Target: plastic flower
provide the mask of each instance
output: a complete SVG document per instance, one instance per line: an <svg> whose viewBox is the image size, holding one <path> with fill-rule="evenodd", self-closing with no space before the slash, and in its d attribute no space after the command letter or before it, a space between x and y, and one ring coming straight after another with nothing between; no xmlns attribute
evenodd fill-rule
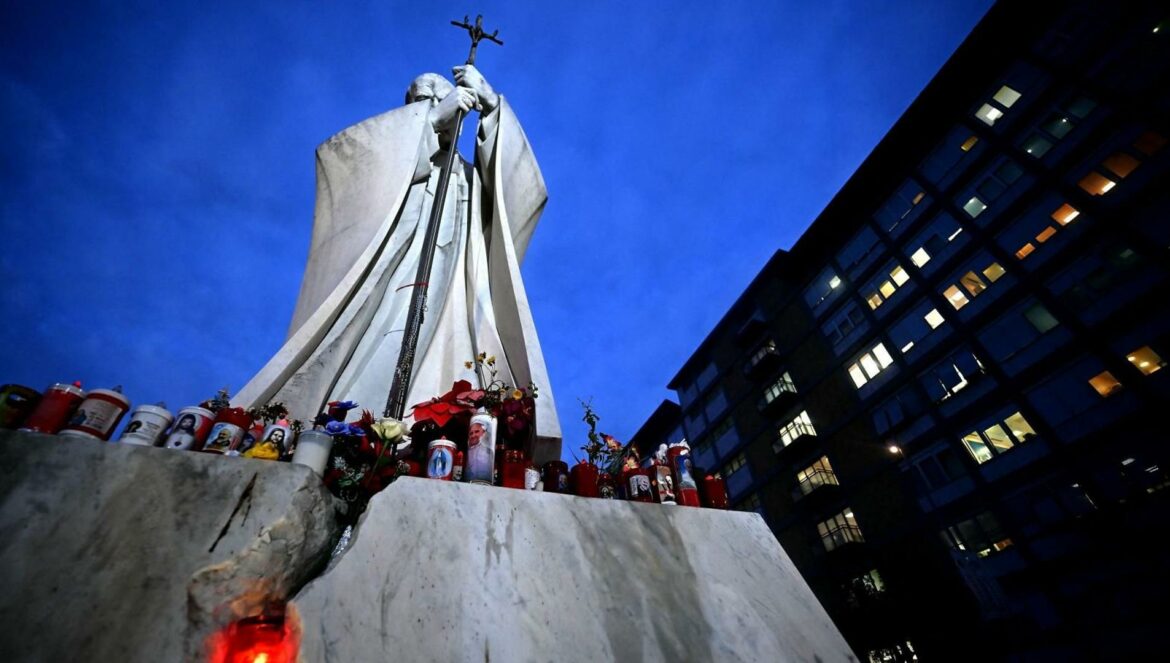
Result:
<svg viewBox="0 0 1170 663"><path fill-rule="evenodd" d="M513 389L511 396L514 400L521 400L524 396L524 392L520 389Z"/></svg>
<svg viewBox="0 0 1170 663"><path fill-rule="evenodd" d="M621 442L612 436L607 434L602 433L601 435L608 449L612 451L619 451L623 446Z"/></svg>
<svg viewBox="0 0 1170 663"><path fill-rule="evenodd" d="M400 439L404 434L406 429L403 423L392 418L384 418L370 425L371 430L383 441L394 442Z"/></svg>
<svg viewBox="0 0 1170 663"><path fill-rule="evenodd" d="M344 422L338 421L331 421L325 425L325 432L331 435L346 435L350 434L350 426Z"/></svg>

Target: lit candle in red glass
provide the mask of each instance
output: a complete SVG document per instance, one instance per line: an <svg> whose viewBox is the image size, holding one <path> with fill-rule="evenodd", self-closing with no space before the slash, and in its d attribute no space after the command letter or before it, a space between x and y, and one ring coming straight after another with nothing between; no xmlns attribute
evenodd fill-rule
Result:
<svg viewBox="0 0 1170 663"><path fill-rule="evenodd" d="M583 461L573 467L571 471L571 478L570 482L573 494L585 497L599 497L599 485L598 487L599 472L597 467L591 463Z"/></svg>
<svg viewBox="0 0 1170 663"><path fill-rule="evenodd" d="M503 456L501 485L505 487L520 489L525 489L525 472L528 466L522 451L509 449L504 451Z"/></svg>

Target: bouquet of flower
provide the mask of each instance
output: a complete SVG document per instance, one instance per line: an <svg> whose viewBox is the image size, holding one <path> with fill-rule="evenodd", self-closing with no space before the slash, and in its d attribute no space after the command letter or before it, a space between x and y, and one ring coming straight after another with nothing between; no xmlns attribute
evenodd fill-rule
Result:
<svg viewBox="0 0 1170 663"><path fill-rule="evenodd" d="M531 429L535 414L536 385L530 384L524 388L513 387L498 378L496 357L481 353L472 360L464 362L465 369L475 368L479 384L476 388L467 380L458 380L447 393L413 406L414 434L424 438L437 437L441 433L452 439L464 438L470 416L483 407L500 421L499 438L505 447L521 447Z"/></svg>
<svg viewBox="0 0 1170 663"><path fill-rule="evenodd" d="M325 484L332 493L347 503L346 517L356 519L372 496L386 487L400 474L396 456L402 446L410 446L402 422L388 418L377 420L366 410L358 422L349 423L345 421L349 410L356 408L357 404L351 401L328 403L328 411L316 417L314 424L332 436L334 440L330 463L324 477Z"/></svg>

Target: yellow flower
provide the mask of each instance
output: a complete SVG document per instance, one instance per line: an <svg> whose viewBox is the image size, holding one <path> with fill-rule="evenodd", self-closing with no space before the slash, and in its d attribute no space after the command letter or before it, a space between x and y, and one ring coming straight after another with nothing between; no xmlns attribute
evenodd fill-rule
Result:
<svg viewBox="0 0 1170 663"><path fill-rule="evenodd" d="M404 434L406 429L403 423L392 418L384 418L371 425L372 430L384 441L389 442L398 441Z"/></svg>
<svg viewBox="0 0 1170 663"><path fill-rule="evenodd" d="M493 366L495 364L496 358L494 355L487 358L486 362L489 366Z"/></svg>
<svg viewBox="0 0 1170 663"><path fill-rule="evenodd" d="M511 395L513 399L518 400L522 399L524 395L523 391L519 389L513 389L512 393Z"/></svg>
<svg viewBox="0 0 1170 663"><path fill-rule="evenodd" d="M471 369L473 365L472 361L468 361L464 362L465 369Z"/></svg>

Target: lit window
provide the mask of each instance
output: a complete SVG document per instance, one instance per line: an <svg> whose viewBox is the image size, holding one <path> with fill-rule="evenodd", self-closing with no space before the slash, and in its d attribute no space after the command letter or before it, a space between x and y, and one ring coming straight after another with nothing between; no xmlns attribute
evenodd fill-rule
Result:
<svg viewBox="0 0 1170 663"><path fill-rule="evenodd" d="M802 411L795 419L779 429L778 434L778 440L779 446L774 444L773 447L777 452L780 448L786 447L799 438L805 436L815 436L816 432L806 411Z"/></svg>
<svg viewBox="0 0 1170 663"><path fill-rule="evenodd" d="M866 296L866 300L869 305L871 309L876 309L883 303L883 299L878 293L874 292Z"/></svg>
<svg viewBox="0 0 1170 663"><path fill-rule="evenodd" d="M1096 172L1091 172L1078 182L1078 186L1087 192L1093 195L1103 195L1116 186L1116 182Z"/></svg>
<svg viewBox="0 0 1170 663"><path fill-rule="evenodd" d="M989 104L983 104L975 114L976 118L991 126L1005 114L1000 110Z"/></svg>
<svg viewBox="0 0 1170 663"><path fill-rule="evenodd" d="M797 393L794 383L789 373L785 371L777 381L768 387L764 394L762 401L762 405L768 405L783 395L789 393L793 394Z"/></svg>
<svg viewBox="0 0 1170 663"><path fill-rule="evenodd" d="M868 377L872 378L876 376L880 371L878 364L871 354L865 352L860 359L860 363Z"/></svg>
<svg viewBox="0 0 1170 663"><path fill-rule="evenodd" d="M1007 424L1013 435L1022 443L1035 436L1036 434L1034 430L1022 415L1018 412L1004 419L1004 423Z"/></svg>
<svg viewBox="0 0 1170 663"><path fill-rule="evenodd" d="M1025 310L1023 314L1027 321L1040 333L1044 333L1056 327L1059 323L1049 310L1040 304L1036 304Z"/></svg>
<svg viewBox="0 0 1170 663"><path fill-rule="evenodd" d="M879 285L878 290L882 295L883 297L888 298L892 296L896 290L896 286L890 281L885 281Z"/></svg>
<svg viewBox="0 0 1170 663"><path fill-rule="evenodd" d="M841 283L841 279L837 276L833 276L829 282L830 289L834 289L838 287Z"/></svg>
<svg viewBox="0 0 1170 663"><path fill-rule="evenodd" d="M1119 152L1112 155L1105 160L1103 164L1107 169L1122 179L1126 177L1134 171L1140 164L1136 158L1123 152Z"/></svg>
<svg viewBox="0 0 1170 663"><path fill-rule="evenodd" d="M1070 223L1078 217L1080 213L1077 209L1066 203L1057 208L1051 215L1050 217L1062 225L1066 225Z"/></svg>
<svg viewBox="0 0 1170 663"><path fill-rule="evenodd" d="M857 364L854 364L849 367L848 371L855 384L859 388L868 382L868 380Z"/></svg>
<svg viewBox="0 0 1170 663"><path fill-rule="evenodd" d="M1116 379L1110 371L1104 371L1089 379L1089 384L1097 393L1103 397L1108 397L1121 388L1122 384Z"/></svg>
<svg viewBox="0 0 1170 663"><path fill-rule="evenodd" d="M960 277L960 284L969 292L972 297L977 296L988 288L986 284L975 272L971 271Z"/></svg>
<svg viewBox="0 0 1170 663"><path fill-rule="evenodd" d="M999 279L1005 272L1004 268L997 263L993 262L986 268L982 272L987 279L993 283Z"/></svg>
<svg viewBox="0 0 1170 663"><path fill-rule="evenodd" d="M846 509L829 519L818 524L818 533L827 552L848 543L865 541L857 524L853 513L850 508Z"/></svg>
<svg viewBox="0 0 1170 663"><path fill-rule="evenodd" d="M979 465L992 459L992 453L988 450L987 445L977 432L971 432L963 437L962 441L973 458L974 458Z"/></svg>
<svg viewBox="0 0 1170 663"><path fill-rule="evenodd" d="M882 343L878 343L868 352L862 354L858 361L849 366L847 370L856 385L859 389L872 378L876 377L881 371L893 363L892 357Z"/></svg>
<svg viewBox="0 0 1170 663"><path fill-rule="evenodd" d="M973 459L979 464L983 464L1025 442L1036 434L1021 413L1017 412L985 428L982 433L976 431L972 431L963 436L961 440Z"/></svg>
<svg viewBox="0 0 1170 663"><path fill-rule="evenodd" d="M972 197L963 207L964 211L971 217L974 218L978 217L981 213L987 209L987 205L977 197Z"/></svg>
<svg viewBox="0 0 1170 663"><path fill-rule="evenodd" d="M985 429L983 433L984 437L998 453L1009 449L1015 444L1001 425L995 424Z"/></svg>
<svg viewBox="0 0 1170 663"><path fill-rule="evenodd" d="M924 319L931 328L934 329L944 323L944 319L937 309L933 309L925 315Z"/></svg>
<svg viewBox="0 0 1170 663"><path fill-rule="evenodd" d="M1159 370L1166 364L1157 353L1148 346L1143 346L1127 355L1127 360L1145 375L1149 375Z"/></svg>
<svg viewBox="0 0 1170 663"><path fill-rule="evenodd" d="M1010 108L1021 96L1021 94L1007 85L1003 85L996 93L993 98L997 102L1001 104L1006 108Z"/></svg>
<svg viewBox="0 0 1170 663"><path fill-rule="evenodd" d="M920 203L925 197L925 192L919 191L912 199L911 204L916 205Z"/></svg>
<svg viewBox="0 0 1170 663"><path fill-rule="evenodd" d="M1023 245L1015 254L1016 258L1021 260L1025 258L1029 255L1035 250L1035 246L1030 242Z"/></svg>
<svg viewBox="0 0 1170 663"><path fill-rule="evenodd" d="M1044 156L1053 146L1051 142L1038 134L1034 134L1024 142L1022 146L1025 152L1034 157L1038 158Z"/></svg>
<svg viewBox="0 0 1170 663"><path fill-rule="evenodd" d="M820 486L829 485L840 485L827 457L823 456L814 463L797 474L798 485L803 495L807 495Z"/></svg>
<svg viewBox="0 0 1170 663"><path fill-rule="evenodd" d="M909 279L908 275L902 267L896 266L890 273L890 275L896 285L901 286Z"/></svg>
<svg viewBox="0 0 1170 663"><path fill-rule="evenodd" d="M961 292L957 286L952 285L942 292L949 302L957 311L970 302L968 298Z"/></svg>
<svg viewBox="0 0 1170 663"><path fill-rule="evenodd" d="M925 248L918 248L910 257L911 261L915 266L920 267L924 266L930 259L930 255L926 252Z"/></svg>
<svg viewBox="0 0 1170 663"><path fill-rule="evenodd" d="M977 136L972 135L968 138L960 145L960 149L964 152L968 152L977 144L979 140Z"/></svg>
<svg viewBox="0 0 1170 663"><path fill-rule="evenodd" d="M1047 226L1041 232L1036 235L1035 239L1037 243L1044 243L1049 239L1056 234L1057 230L1051 226Z"/></svg>
<svg viewBox="0 0 1170 663"><path fill-rule="evenodd" d="M983 512L970 519L965 520L945 529L942 533L943 540L956 550L974 553L977 557L982 558L1005 549L1013 545L1011 539L1007 537L995 517L989 512Z"/></svg>
<svg viewBox="0 0 1170 663"><path fill-rule="evenodd" d="M723 469L723 476L728 477L746 465L746 459L744 454L740 454L726 464Z"/></svg>
<svg viewBox="0 0 1170 663"><path fill-rule="evenodd" d="M750 358L747 364L748 370L752 369L771 356L778 356L779 354L774 341L769 339L756 350Z"/></svg>

